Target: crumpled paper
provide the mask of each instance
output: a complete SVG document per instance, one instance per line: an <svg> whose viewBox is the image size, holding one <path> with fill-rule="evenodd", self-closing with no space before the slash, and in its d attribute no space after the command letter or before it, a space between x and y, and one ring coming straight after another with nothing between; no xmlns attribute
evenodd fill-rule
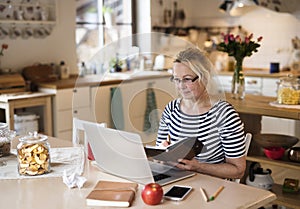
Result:
<svg viewBox="0 0 300 209"><path fill-rule="evenodd" d="M78 187L79 189L82 188L87 179L85 177L81 176L77 173L74 173L68 176L66 170L64 170L63 175L63 181L69 188L73 188Z"/></svg>

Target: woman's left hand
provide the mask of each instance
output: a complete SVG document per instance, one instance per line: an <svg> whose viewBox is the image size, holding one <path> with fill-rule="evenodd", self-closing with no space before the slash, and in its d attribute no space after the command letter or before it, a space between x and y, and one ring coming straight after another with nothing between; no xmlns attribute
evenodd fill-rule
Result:
<svg viewBox="0 0 300 209"><path fill-rule="evenodd" d="M185 170L196 171L199 169L199 161L194 158L192 160L182 159L178 159L178 163L179 162L176 166L181 169Z"/></svg>

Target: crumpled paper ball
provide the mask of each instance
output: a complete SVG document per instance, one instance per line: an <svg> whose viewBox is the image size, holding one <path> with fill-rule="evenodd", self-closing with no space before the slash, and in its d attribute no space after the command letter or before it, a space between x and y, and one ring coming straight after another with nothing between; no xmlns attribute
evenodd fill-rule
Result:
<svg viewBox="0 0 300 209"><path fill-rule="evenodd" d="M73 188L78 187L79 189L82 188L87 179L85 177L78 175L80 174L74 173L68 176L66 171L64 171L63 176L63 181L69 188Z"/></svg>

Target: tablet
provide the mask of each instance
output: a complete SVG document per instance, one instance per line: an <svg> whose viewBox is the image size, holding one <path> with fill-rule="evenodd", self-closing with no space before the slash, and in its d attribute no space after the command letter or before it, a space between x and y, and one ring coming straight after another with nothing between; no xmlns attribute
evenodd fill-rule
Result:
<svg viewBox="0 0 300 209"><path fill-rule="evenodd" d="M148 158L152 158L156 160L169 162L167 161L177 162L179 158L180 159L186 159L190 160L199 154L200 154L203 148L203 143L200 141L195 137L191 138L192 137L189 137L169 146L164 149L155 147L145 147L146 154Z"/></svg>

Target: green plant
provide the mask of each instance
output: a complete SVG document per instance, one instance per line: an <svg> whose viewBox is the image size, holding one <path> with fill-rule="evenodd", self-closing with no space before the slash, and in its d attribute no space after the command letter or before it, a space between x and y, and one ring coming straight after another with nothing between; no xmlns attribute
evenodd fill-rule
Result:
<svg viewBox="0 0 300 209"><path fill-rule="evenodd" d="M114 10L110 7L104 6L102 8L103 15L105 13L112 13L113 11Z"/></svg>
<svg viewBox="0 0 300 209"><path fill-rule="evenodd" d="M123 61L116 57L117 58L112 58L109 63L109 65L111 69L112 70L116 72L118 72L122 71Z"/></svg>

